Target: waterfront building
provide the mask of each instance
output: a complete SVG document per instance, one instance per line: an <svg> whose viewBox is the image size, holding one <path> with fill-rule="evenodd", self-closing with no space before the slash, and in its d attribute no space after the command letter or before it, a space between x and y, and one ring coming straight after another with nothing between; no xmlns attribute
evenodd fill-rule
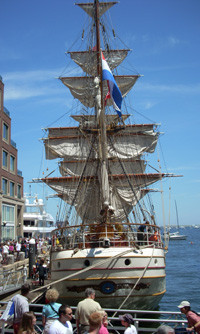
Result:
<svg viewBox="0 0 200 334"><path fill-rule="evenodd" d="M11 120L10 113L4 105L4 86L1 75L0 78L0 235L1 241L11 239L15 239L18 237L23 235L23 208L24 204L23 195L23 181L22 172L17 169L17 165L18 151L16 147L16 143L11 139Z"/></svg>

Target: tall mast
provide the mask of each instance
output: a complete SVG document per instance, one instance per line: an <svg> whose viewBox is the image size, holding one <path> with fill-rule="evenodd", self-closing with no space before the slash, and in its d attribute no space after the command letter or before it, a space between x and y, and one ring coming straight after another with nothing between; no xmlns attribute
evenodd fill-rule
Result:
<svg viewBox="0 0 200 334"><path fill-rule="evenodd" d="M97 120L99 123L99 151L100 167L101 165L100 172L100 179L102 198L102 207L101 211L104 216L104 221L107 222L107 213L110 205L109 190L108 170L107 137L106 129L105 114L103 95L102 71L101 60L100 32L99 25L100 27L99 12L99 0L94 0L95 10L95 15L96 35L97 57L97 73L99 80L100 85L98 93L99 99L97 109Z"/></svg>

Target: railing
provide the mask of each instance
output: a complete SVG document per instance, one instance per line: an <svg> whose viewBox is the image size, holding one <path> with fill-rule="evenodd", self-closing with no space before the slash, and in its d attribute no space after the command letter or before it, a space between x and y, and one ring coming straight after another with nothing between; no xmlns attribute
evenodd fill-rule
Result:
<svg viewBox="0 0 200 334"><path fill-rule="evenodd" d="M174 328L187 327L187 321L183 314L179 312L157 311L133 310L129 310L125 309L121 310L113 309L104 309L108 314L108 331L113 333L124 333L125 328L121 326L121 322L119 320L119 315L123 314L128 313L132 314L134 320L134 324L139 334L140 333L154 333L158 327L162 324L168 325ZM37 319L37 325L42 333L42 310L43 304L30 304L30 310L34 311ZM3 327L2 333L13 333L13 329L8 326ZM72 324L74 329L74 333L76 333L75 321L73 319ZM0 301L1 307L7 303ZM74 312L77 307L71 307ZM4 311L1 308L0 312Z"/></svg>
<svg viewBox="0 0 200 334"><path fill-rule="evenodd" d="M27 278L27 269L28 268L24 267L20 269L15 271L9 270L4 270L4 271L0 273L0 294L2 294L5 292L15 290L18 288L21 288L21 285L24 284Z"/></svg>
<svg viewBox="0 0 200 334"><path fill-rule="evenodd" d="M154 245L158 248L163 248L163 244L161 240L160 232L160 228L155 225L150 225L146 231L142 232L138 230L139 224L134 224L122 225L118 223L110 224L99 225L97 224L84 226L84 230L82 230L82 226L78 225L74 226L68 226L57 229L52 232L52 250L54 251L68 249L80 248L101 247L130 247L141 248L139 247Z"/></svg>

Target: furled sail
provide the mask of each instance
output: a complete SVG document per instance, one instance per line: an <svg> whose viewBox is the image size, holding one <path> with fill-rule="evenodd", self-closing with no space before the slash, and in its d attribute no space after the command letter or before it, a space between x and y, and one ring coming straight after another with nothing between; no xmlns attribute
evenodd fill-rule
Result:
<svg viewBox="0 0 200 334"><path fill-rule="evenodd" d="M69 88L72 95L76 98L85 106L90 108L95 107L96 87L95 78L93 77L61 77L60 79L63 83L63 84ZM139 77L139 75L128 75L126 76L115 76L115 79L123 97L127 95L127 94L131 89ZM103 86L103 92L104 98L108 92L108 88L106 82ZM107 101L107 105L112 105L112 101L113 100L109 99Z"/></svg>
<svg viewBox="0 0 200 334"><path fill-rule="evenodd" d="M76 5L77 5L83 9L90 17L94 18L95 16L95 8L93 3L79 3L81 4L76 3ZM99 3L99 15L100 17L109 9L114 5L118 3L116 2L103 2Z"/></svg>
<svg viewBox="0 0 200 334"><path fill-rule="evenodd" d="M62 158L66 158L70 159L79 160L87 159L89 155L92 149L93 154L93 158L98 158L98 141L95 135L95 142L93 142L93 135L89 135L85 136L80 134L79 136L53 137L45 139L45 150L47 159ZM122 159L131 158L137 158L142 154L146 152L152 153L155 149L157 143L158 137L155 133L151 134L146 134L136 135L128 133L129 134L124 133L123 135L108 136L108 158L118 158Z"/></svg>
<svg viewBox="0 0 200 334"><path fill-rule="evenodd" d="M85 160L81 161L78 162L74 160L75 161L61 161L60 164L59 169L62 176L67 176L69 175L74 176L78 176L85 175L92 176L96 175L99 167L99 163L98 160L89 160L88 159L87 164ZM144 173L146 165L144 160L125 159L117 160L109 159L108 162L108 169L111 175L112 174L120 174L124 172L124 170L127 174L136 173Z"/></svg>
<svg viewBox="0 0 200 334"><path fill-rule="evenodd" d="M73 203L80 217L88 222L93 221L98 219L101 208L101 197L102 195L98 186L99 182L98 176L93 177L83 177L82 179L79 177L71 177L47 178L42 180L51 187L55 191L62 196L63 199L70 205ZM145 191L142 191L143 188L163 178L166 174L130 174L126 175L122 174L109 176L110 203L114 210L112 221L117 220L121 221L125 218L126 214L130 212L134 205L145 195ZM85 214L89 216L86 220Z"/></svg>
<svg viewBox="0 0 200 334"><path fill-rule="evenodd" d="M96 51L95 51L90 50L90 51L69 52L68 52L70 55L72 60L83 69L84 72L92 76L95 76L97 72L97 56ZM104 50L103 51L104 56L109 66L112 71L114 69L121 64L121 62L125 59L127 55L129 50L112 50L108 51Z"/></svg>

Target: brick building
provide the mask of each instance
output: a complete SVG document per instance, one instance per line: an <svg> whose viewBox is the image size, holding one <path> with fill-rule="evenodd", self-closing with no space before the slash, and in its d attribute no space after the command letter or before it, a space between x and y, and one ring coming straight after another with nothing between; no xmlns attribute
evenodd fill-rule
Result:
<svg viewBox="0 0 200 334"><path fill-rule="evenodd" d="M23 180L22 173L17 168L17 153L16 144L11 139L11 120L9 111L4 107L4 85L0 76L0 235L1 241L9 239L17 239L17 237L23 235L23 209L24 205L23 196Z"/></svg>

